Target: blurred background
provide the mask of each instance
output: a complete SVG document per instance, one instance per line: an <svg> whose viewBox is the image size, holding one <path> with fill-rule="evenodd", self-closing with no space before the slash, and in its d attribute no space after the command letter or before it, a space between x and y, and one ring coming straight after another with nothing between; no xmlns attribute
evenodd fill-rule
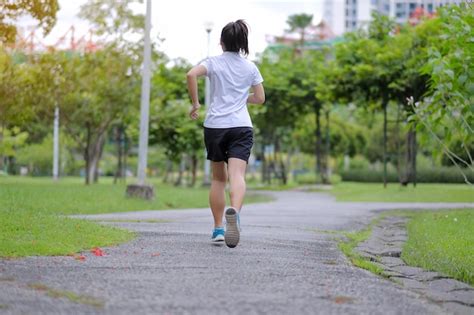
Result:
<svg viewBox="0 0 474 315"><path fill-rule="evenodd" d="M202 121L192 121L186 116L190 105L186 88L185 73L207 56L220 54L219 38L221 29L226 23L242 18L250 24L250 59L256 63L263 75L267 99L263 106L250 106L256 138L248 170L248 180L253 187L337 184L342 181L412 184L421 183L472 183L474 179L473 107L474 99L472 35L473 12L470 1L408 0L216 1L152 1L152 52L147 177L178 186L195 186L204 183L206 174L202 127ZM80 177L85 184L97 183L104 177L116 183L132 182L137 170L145 4L141 1L84 0L78 1L48 0L44 1L4 1L0 6L0 176L31 176ZM202 79L200 96L204 105L205 83ZM58 159L54 160L54 139Z"/></svg>

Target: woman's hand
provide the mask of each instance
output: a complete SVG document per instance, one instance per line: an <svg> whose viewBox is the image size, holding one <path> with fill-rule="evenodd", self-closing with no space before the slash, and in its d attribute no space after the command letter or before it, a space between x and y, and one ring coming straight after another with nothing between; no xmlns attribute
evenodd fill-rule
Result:
<svg viewBox="0 0 474 315"><path fill-rule="evenodd" d="M202 106L199 103L197 104L193 104L189 113L189 115L192 120L196 120L198 118L199 114L199 108Z"/></svg>

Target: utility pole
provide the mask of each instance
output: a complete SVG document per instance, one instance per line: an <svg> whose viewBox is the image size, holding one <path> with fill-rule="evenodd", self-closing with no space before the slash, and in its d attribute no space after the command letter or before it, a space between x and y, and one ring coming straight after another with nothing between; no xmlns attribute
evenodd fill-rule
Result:
<svg viewBox="0 0 474 315"><path fill-rule="evenodd" d="M205 149L204 156L204 171L203 186L207 186L211 184L210 179L210 162L207 158L207 152ZM208 110L210 103L210 84L209 79L206 75L205 80L205 104L206 110ZM210 55L210 34L212 30L213 24L212 22L206 22L205 24L205 28L207 35L207 57L211 56Z"/></svg>
<svg viewBox="0 0 474 315"><path fill-rule="evenodd" d="M53 135L53 180L57 181L59 178L59 108L57 105L55 108L53 130L54 128Z"/></svg>
<svg viewBox="0 0 474 315"><path fill-rule="evenodd" d="M137 179L138 183L135 185L131 185L127 186L127 196L134 197L138 197L146 199L154 199L154 190L153 186L145 183L146 178L147 160L148 145L149 121L150 84L151 70L150 72L151 62L151 45L150 41L151 19L151 0L146 0L146 7L145 33L144 44L144 51L142 75L141 102L140 113L140 124L139 147L138 162Z"/></svg>

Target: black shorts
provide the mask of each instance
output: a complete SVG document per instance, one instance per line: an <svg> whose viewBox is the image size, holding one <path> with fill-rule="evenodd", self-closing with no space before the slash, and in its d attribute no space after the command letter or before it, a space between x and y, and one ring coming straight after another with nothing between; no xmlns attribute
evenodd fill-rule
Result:
<svg viewBox="0 0 474 315"><path fill-rule="evenodd" d="M249 127L219 128L210 128L204 127L204 136L207 153L207 159L215 162L219 162L223 161L227 162L229 158L237 158L248 162L252 146L253 146L253 129Z"/></svg>

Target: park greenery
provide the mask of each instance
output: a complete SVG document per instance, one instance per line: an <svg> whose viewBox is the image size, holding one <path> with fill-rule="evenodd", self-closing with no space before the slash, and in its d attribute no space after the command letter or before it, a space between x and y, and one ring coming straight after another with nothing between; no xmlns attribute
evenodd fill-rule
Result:
<svg viewBox="0 0 474 315"><path fill-rule="evenodd" d="M322 43L318 49L307 49L306 29L313 23L311 14L289 15L287 32L299 34L300 40L283 48L268 47L258 58L257 63L265 79L266 105L250 107L256 136L252 174L265 183L290 184L330 183L342 177L344 181L398 182L404 185L420 182L443 182L472 183L474 179L473 161L474 85L472 30L474 12L463 5L441 8L437 17L422 20L418 25L398 25L385 16L375 15L369 27L346 35L340 40ZM57 3L51 0L40 10L35 6L7 3L10 25L2 20L0 54L0 171L4 174L26 173L37 176L51 175L52 166L52 130L55 107L60 109L60 172L62 176L83 176L86 184L97 183L101 175L115 176L116 181L135 172L137 156L142 41L130 40L143 29L144 17L128 8L132 1L91 0L81 7L80 17L89 21L105 39L98 50L86 52L64 51L25 52L13 49L8 38L14 31L14 18L29 12L48 31L54 23ZM153 50L150 132L149 175L177 185L195 185L203 169L202 121L190 121L187 116L189 104L184 75L192 65L184 59L171 60L160 50L159 39Z"/></svg>
<svg viewBox="0 0 474 315"><path fill-rule="evenodd" d="M340 238L338 246L354 265L384 277L388 276L378 264L368 258L361 255L356 249L359 244L365 241L371 236L373 227L384 218L392 216L399 216L408 218L407 229L408 239L403 246L401 258L409 265L420 267L426 270L432 270L472 285L474 284L474 259L472 227L474 223L474 214L473 209L456 209L444 211L412 211L408 210L384 212L378 216L364 229L354 232L326 231L315 231L338 235Z"/></svg>
<svg viewBox="0 0 474 315"><path fill-rule="evenodd" d="M402 253L402 257L408 264L421 267L428 270L435 270L449 276L465 282L474 285L474 236L471 231L474 224L474 212L471 208L466 210L446 211L432 213L428 212L413 214L411 219L407 226L408 232L408 241L404 246Z"/></svg>
<svg viewBox="0 0 474 315"><path fill-rule="evenodd" d="M111 178L104 179L101 183L93 186L83 184L81 178L68 177L59 183L44 178L18 177L0 177L0 221L2 225L0 232L0 257L10 257L40 255L66 255L98 246L108 246L124 242L133 238L135 234L126 230L114 228L85 220L67 217L69 215L111 213L146 210L180 209L185 208L204 208L208 206L208 189L204 187L192 189L163 184L160 180L151 180L160 193L160 197L151 201L129 198L124 196L125 186L124 182L113 185ZM245 203L267 202L272 199L267 196L249 193L246 197ZM163 221L150 220L145 223L167 223Z"/></svg>

